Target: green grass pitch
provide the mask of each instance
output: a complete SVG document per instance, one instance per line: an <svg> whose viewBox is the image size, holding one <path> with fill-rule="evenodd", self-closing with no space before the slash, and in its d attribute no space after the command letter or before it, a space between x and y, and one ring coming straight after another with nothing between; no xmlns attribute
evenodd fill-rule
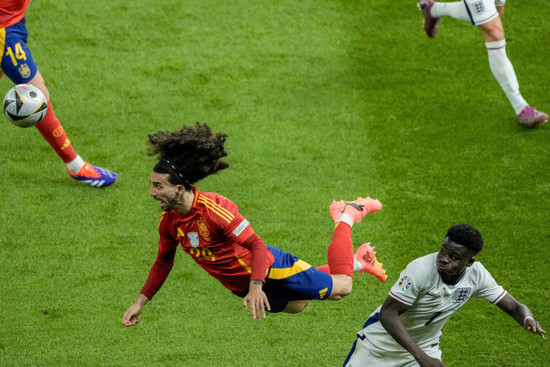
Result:
<svg viewBox="0 0 550 367"><path fill-rule="evenodd" d="M529 307L549 332L550 125L527 131L515 122L513 111L490 71L480 31L465 23L445 18L435 39L426 38L415 1L266 1L172 1L33 0L27 12L29 45L50 90L53 106L77 152L91 163L117 171L120 180L112 187L98 190L70 180L62 164L35 129L18 129L2 119L0 136L0 366L340 366L367 315L382 302L404 266L415 257L437 251L448 226L467 221L481 230L487 245L478 258L507 290ZM229 169L198 184L203 191L216 191L234 200L266 243L284 249L314 265L323 265L333 226L327 207L332 200L367 195L380 199L385 208L354 227L354 245L370 241L388 270L389 280L382 284L372 277L355 278L353 293L341 302L314 302L300 315L276 314L256 323L242 308L241 302L179 251L174 269L158 295L145 308L141 324L127 329L120 324L123 312L133 303L156 256L158 204L148 196L149 176L155 159L146 156L146 135L197 121L208 122L214 129L228 133ZM524 330L495 306L473 299L448 322L442 338L443 361L449 366L550 366L550 344ZM513 63L525 98L543 111L550 112L548 57L550 40L549 4L546 0L509 1L504 16L508 55ZM13 85L4 77L0 83L1 96Z"/></svg>

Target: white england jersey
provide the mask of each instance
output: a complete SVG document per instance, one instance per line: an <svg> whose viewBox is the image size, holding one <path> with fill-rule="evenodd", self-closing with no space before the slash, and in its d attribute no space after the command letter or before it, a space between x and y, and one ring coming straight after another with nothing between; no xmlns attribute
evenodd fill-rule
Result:
<svg viewBox="0 0 550 367"><path fill-rule="evenodd" d="M483 298L493 303L497 303L505 296L506 291L496 283L490 273L478 262L467 268L464 274L456 285L448 285L443 282L437 270L436 263L437 252L414 260L401 272L399 281L394 284L390 291L389 295L398 301L411 307L399 316L404 326L415 343L424 350L438 348L442 328L448 319L470 298ZM381 353L388 352L407 352L388 334L379 321L379 314L381 305L370 315L363 328L357 335L358 339L367 348Z"/></svg>

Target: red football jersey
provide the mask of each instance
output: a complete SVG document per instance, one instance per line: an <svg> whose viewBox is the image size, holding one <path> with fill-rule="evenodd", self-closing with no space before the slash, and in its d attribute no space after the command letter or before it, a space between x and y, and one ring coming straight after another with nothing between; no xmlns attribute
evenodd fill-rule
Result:
<svg viewBox="0 0 550 367"><path fill-rule="evenodd" d="M198 264L230 290L242 292L249 290L249 283L251 279L265 281L265 275L267 268L273 264L275 258L255 233L248 221L239 213L237 205L228 199L216 193L203 193L194 187L194 198L192 206L188 213L181 214L174 210L163 212L159 225L159 247L157 259L141 292L150 299L156 293L166 278L173 264L176 249L180 243L182 249L192 257ZM253 235L258 241L246 241ZM253 257L258 260L253 265Z"/></svg>
<svg viewBox="0 0 550 367"><path fill-rule="evenodd" d="M6 28L19 22L25 15L26 10L31 0L2 0L0 4L0 28Z"/></svg>

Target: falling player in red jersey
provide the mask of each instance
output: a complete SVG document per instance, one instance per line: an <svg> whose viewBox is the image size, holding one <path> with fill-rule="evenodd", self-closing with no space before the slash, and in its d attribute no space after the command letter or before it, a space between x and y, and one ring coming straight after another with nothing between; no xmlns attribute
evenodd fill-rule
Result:
<svg viewBox="0 0 550 367"><path fill-rule="evenodd" d="M354 256L351 235L352 225L369 213L380 210L382 206L379 201L369 198L347 202L343 201L333 202L329 209L336 225L328 251L328 264L316 269L304 261L274 247L266 246L233 202L219 194L202 192L192 184L229 166L222 160L227 154L224 147L226 135L221 133L213 134L208 125L197 123L194 127L188 126L173 132L160 132L150 135L151 155L158 155L159 160L152 170L150 195L158 201L163 211L159 225L160 236L157 256L144 285L134 304L124 314L122 323L129 327L139 322L142 309L162 286L173 266L176 249L180 245L198 264L235 294L243 298L243 307L250 310L253 319L265 318L265 311L296 313L301 312L312 299L327 299L338 300L351 293L353 271L366 272L374 275L382 282L387 277L369 244L362 245Z"/></svg>
<svg viewBox="0 0 550 367"><path fill-rule="evenodd" d="M25 13L31 0L3 0L0 4L0 50L2 51L0 77L6 74L10 80L16 84L22 84L29 83L39 88L50 101L50 95L43 78L38 69L27 45L28 32L25 23ZM94 166L86 162L76 153L63 128L52 109L51 102L49 102L46 115L42 121L36 125L38 130L63 161L70 176L74 179L88 184L95 187L103 187L116 183L117 177L115 173L104 168Z"/></svg>

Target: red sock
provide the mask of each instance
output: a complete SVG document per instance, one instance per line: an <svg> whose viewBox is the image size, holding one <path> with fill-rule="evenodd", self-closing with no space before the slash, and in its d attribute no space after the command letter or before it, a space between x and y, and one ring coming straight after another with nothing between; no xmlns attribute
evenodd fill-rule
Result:
<svg viewBox="0 0 550 367"><path fill-rule="evenodd" d="M77 155L74 151L72 145L59 121L55 115L51 106L51 103L48 103L47 113L42 121L36 125L37 128L42 135L56 152L58 156L62 159L65 164L75 159Z"/></svg>
<svg viewBox="0 0 550 367"><path fill-rule="evenodd" d="M353 277L353 266L354 262L353 253L353 244L351 238L351 226L341 222L336 224L331 243L328 248L327 258L328 262L328 266L330 270L330 274L344 274Z"/></svg>
<svg viewBox="0 0 550 367"><path fill-rule="evenodd" d="M322 265L318 267L316 267L316 269L324 272L330 274L330 269L328 264L324 264L326 265Z"/></svg>

